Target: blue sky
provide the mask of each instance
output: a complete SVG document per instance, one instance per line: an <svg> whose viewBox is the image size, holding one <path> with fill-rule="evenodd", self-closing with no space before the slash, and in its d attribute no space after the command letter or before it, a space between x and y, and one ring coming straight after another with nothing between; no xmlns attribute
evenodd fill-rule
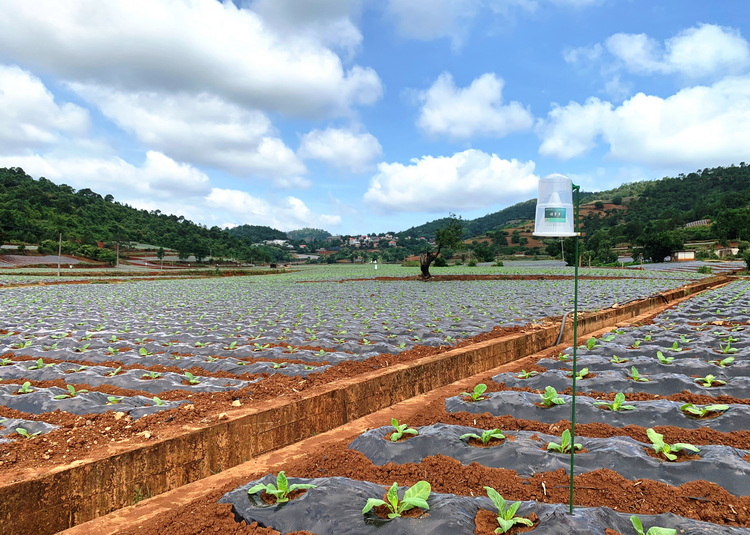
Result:
<svg viewBox="0 0 750 535"><path fill-rule="evenodd" d="M28 174L110 195L134 207L177 214L206 225L264 224L284 231L313 226L338 235L397 231L455 213L469 220L536 196L538 178L556 172L567 174L586 190L604 190L626 182L655 179L750 160L750 4L743 0L237 0L0 0L0 167L22 167Z"/></svg>

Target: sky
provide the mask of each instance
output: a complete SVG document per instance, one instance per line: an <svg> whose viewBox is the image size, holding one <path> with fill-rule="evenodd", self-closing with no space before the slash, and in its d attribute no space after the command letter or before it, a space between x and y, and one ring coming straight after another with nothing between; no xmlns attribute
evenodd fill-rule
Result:
<svg viewBox="0 0 750 535"><path fill-rule="evenodd" d="M139 209L179 215L206 226L264 225L286 231L312 226L338 235L397 232L453 213L470 220L536 196L538 179L552 173L566 174L585 191L605 190L626 183L750 161L750 2L739 0L0 0L0 167L21 167L30 176L93 191Z"/></svg>

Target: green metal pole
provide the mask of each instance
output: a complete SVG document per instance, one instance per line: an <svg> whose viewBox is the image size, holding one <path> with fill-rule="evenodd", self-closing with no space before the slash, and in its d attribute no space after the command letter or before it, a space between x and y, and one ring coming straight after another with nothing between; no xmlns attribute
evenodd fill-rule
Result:
<svg viewBox="0 0 750 535"><path fill-rule="evenodd" d="M574 471L575 463L574 459L575 449L575 410L576 406L577 374L578 310L578 286L579 242L578 224L579 198L580 186L573 185L573 190L576 196L575 201L574 229L576 233L574 240L574 305L573 328L573 352L572 371L573 375L572 382L571 419L571 440L570 463L569 496L569 512L573 516L574 500Z"/></svg>

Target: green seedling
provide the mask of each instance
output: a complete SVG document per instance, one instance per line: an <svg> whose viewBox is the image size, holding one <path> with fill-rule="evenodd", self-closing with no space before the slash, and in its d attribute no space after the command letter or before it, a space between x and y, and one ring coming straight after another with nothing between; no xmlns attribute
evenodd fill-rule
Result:
<svg viewBox="0 0 750 535"><path fill-rule="evenodd" d="M684 334L679 336L680 340L681 343L685 344L689 343L694 340L690 338L689 338L685 335Z"/></svg>
<svg viewBox="0 0 750 535"><path fill-rule="evenodd" d="M635 366L632 366L631 369L630 379L637 382L648 382L649 380L648 378L641 376Z"/></svg>
<svg viewBox="0 0 750 535"><path fill-rule="evenodd" d="M254 342L252 351L263 351L269 348L271 344L265 344L255 343ZM226 347L223 349L234 349L233 347L229 348L230 347Z"/></svg>
<svg viewBox="0 0 750 535"><path fill-rule="evenodd" d="M288 367L286 362L281 362L279 363L271 363L271 367L274 369L279 369Z"/></svg>
<svg viewBox="0 0 750 535"><path fill-rule="evenodd" d="M631 523L636 532L637 535L677 535L677 531L675 529L659 527L654 526L650 528L645 532L641 521L636 515L632 515L630 518Z"/></svg>
<svg viewBox="0 0 750 535"><path fill-rule="evenodd" d="M188 383L192 385L195 385L200 383L200 378L196 376L189 372L185 372L185 377Z"/></svg>
<svg viewBox="0 0 750 535"><path fill-rule="evenodd" d="M208 344L198 341L193 345L197 348L202 348L206 346Z"/></svg>
<svg viewBox="0 0 750 535"><path fill-rule="evenodd" d="M570 355L568 355L564 353L560 353L557 355L557 359L560 361L566 361L570 359L571 358Z"/></svg>
<svg viewBox="0 0 750 535"><path fill-rule="evenodd" d="M648 334L644 336L644 341L650 342L653 341L653 338L651 334Z"/></svg>
<svg viewBox="0 0 750 535"><path fill-rule="evenodd" d="M683 350L683 348L679 347L679 344L676 340L670 348L664 348L666 351L679 352Z"/></svg>
<svg viewBox="0 0 750 535"><path fill-rule="evenodd" d="M71 369L72 370L66 370L66 373L75 373L83 371L89 367L87 366L83 365L85 366L80 366L76 369L75 370Z"/></svg>
<svg viewBox="0 0 750 535"><path fill-rule="evenodd" d="M709 388L713 386L721 386L726 384L726 381L716 378L713 374L709 374L704 377L702 377L695 379L695 382Z"/></svg>
<svg viewBox="0 0 750 535"><path fill-rule="evenodd" d="M571 432L567 429L561 433L561 443L549 442L547 445L547 450L562 453L570 453L571 448L578 450L582 449L582 445L579 443L572 444L571 436Z"/></svg>
<svg viewBox="0 0 750 535"><path fill-rule="evenodd" d="M27 439L30 439L35 437L41 434L41 431L32 433L30 433L24 428L19 427L15 429L16 433L23 437Z"/></svg>
<svg viewBox="0 0 750 535"><path fill-rule="evenodd" d="M206 356L206 362L210 362L209 363L218 361L220 359L217 357L208 356L207 358Z"/></svg>
<svg viewBox="0 0 750 535"><path fill-rule="evenodd" d="M24 349L29 347L33 344L33 340L26 340L28 341L20 342L16 343L12 345L13 350L14 349Z"/></svg>
<svg viewBox="0 0 750 535"><path fill-rule="evenodd" d="M623 363L625 363L629 361L629 359L620 358L619 356L615 355L614 354L610 360L610 362L618 364Z"/></svg>
<svg viewBox="0 0 750 535"><path fill-rule="evenodd" d="M291 353L295 353L299 351L299 349L293 346L287 346L287 352Z"/></svg>
<svg viewBox="0 0 750 535"><path fill-rule="evenodd" d="M486 399L486 396L482 395L487 391L487 384L481 383L476 385L471 393L467 392L463 392L459 395L470 398L469 401L473 402L477 402Z"/></svg>
<svg viewBox="0 0 750 535"><path fill-rule="evenodd" d="M481 436L474 433L468 433L464 434L459 437L460 440L467 440L473 438L482 442L482 444L488 444L492 439L498 440L502 440L506 437L501 433L499 429L483 430Z"/></svg>
<svg viewBox="0 0 750 535"><path fill-rule="evenodd" d="M488 496L492 501L496 508L498 513L497 520L499 527L495 529L495 533L499 534L508 532L514 525L519 524L527 526L532 526L533 522L526 518L516 516L516 513L522 502L516 502L511 505L507 505L506 500L492 487L485 486L484 488Z"/></svg>
<svg viewBox="0 0 750 535"><path fill-rule="evenodd" d="M326 355L326 351L324 349L320 349L317 353L313 354L315 355L313 356L322 357Z"/></svg>
<svg viewBox="0 0 750 535"><path fill-rule="evenodd" d="M118 351L119 350L112 348L111 346L106 349L107 354L112 355L116 354Z"/></svg>
<svg viewBox="0 0 750 535"><path fill-rule="evenodd" d="M111 343L114 343L118 341L118 339L116 335L112 335L107 341Z"/></svg>
<svg viewBox="0 0 750 535"><path fill-rule="evenodd" d="M5 366L12 365L13 363L13 361L11 359L7 358L3 358L1 359L0 360L0 366Z"/></svg>
<svg viewBox="0 0 750 535"><path fill-rule="evenodd" d="M719 352L723 354L732 354L738 352L738 349L736 348L731 347L731 342L728 340L726 345L721 345L720 343L720 347Z"/></svg>
<svg viewBox="0 0 750 535"><path fill-rule="evenodd" d="M687 403L680 406L680 410L686 413L686 414L701 418L712 412L723 412L729 409L729 405L720 404L706 405L702 407L697 406L691 403Z"/></svg>
<svg viewBox="0 0 750 535"><path fill-rule="evenodd" d="M399 424L396 418L391 419L391 426L395 429L392 433L390 437L390 441L395 442L402 438L404 434L418 435L418 431L413 428L409 428L407 424Z"/></svg>
<svg viewBox="0 0 750 535"><path fill-rule="evenodd" d="M731 356L725 358L721 360L712 360L708 363L716 365L720 367L727 367L731 365L735 360L735 356Z"/></svg>
<svg viewBox="0 0 750 535"><path fill-rule="evenodd" d="M592 337L586 341L585 345L581 346L580 345L580 349L584 349L591 350L598 347L601 347L601 344L598 343L596 338Z"/></svg>
<svg viewBox="0 0 750 535"><path fill-rule="evenodd" d="M66 385L68 392L67 394L55 395L53 399L60 399L71 398L75 397L79 394L89 392L85 388L77 391L73 385Z"/></svg>
<svg viewBox="0 0 750 535"><path fill-rule="evenodd" d="M163 406L167 403L165 402L156 396L152 398L152 400L156 406Z"/></svg>
<svg viewBox="0 0 750 535"><path fill-rule="evenodd" d="M551 386L547 386L543 394L540 394L541 400L541 404L546 408L553 407L551 406L565 404L565 400L562 398L560 398L555 388Z"/></svg>
<svg viewBox="0 0 750 535"><path fill-rule="evenodd" d="M700 452L698 448L690 444L684 443L676 443L671 445L664 442L663 435L658 433L652 428L647 428L647 435L651 442L654 450L658 453L662 454L668 461L675 461L678 456L671 452L678 452L684 450L690 451L695 453Z"/></svg>
<svg viewBox="0 0 750 535"><path fill-rule="evenodd" d="M143 347L142 347L140 348L139 349L139 355L144 357L153 355L153 352L149 351L147 348Z"/></svg>
<svg viewBox="0 0 750 535"><path fill-rule="evenodd" d="M160 378L162 374L158 372L152 371L148 371L150 372L145 373L140 377L143 379L155 379Z"/></svg>
<svg viewBox="0 0 750 535"><path fill-rule="evenodd" d="M43 346L43 350L48 351L56 350L58 346L59 342L56 342L51 345L45 346Z"/></svg>
<svg viewBox="0 0 750 535"><path fill-rule="evenodd" d="M262 491L269 495L273 495L276 499L276 503L284 503L289 501L289 494L297 490L304 490L312 488L316 488L316 485L308 484L295 484L289 485L288 481L285 475L284 471L280 471L276 478L276 484L271 483L267 484L258 484L247 490L249 495Z"/></svg>
<svg viewBox="0 0 750 535"><path fill-rule="evenodd" d="M616 335L615 334L611 334L609 335L603 336L601 340L604 342L610 342L616 339Z"/></svg>
<svg viewBox="0 0 750 535"><path fill-rule="evenodd" d="M54 366L54 364L47 364L45 365L43 360L44 359L41 358L37 359L33 365L28 368L28 370L34 370L41 369L47 367Z"/></svg>
<svg viewBox="0 0 750 535"><path fill-rule="evenodd" d="M538 371L530 371L522 370L517 376L517 378L522 379L528 379L537 375L538 375Z"/></svg>
<svg viewBox="0 0 750 535"><path fill-rule="evenodd" d="M24 382L17 392L19 394L25 394L30 393L36 391L31 387L31 383L27 381L28 382Z"/></svg>
<svg viewBox="0 0 750 535"><path fill-rule="evenodd" d="M604 407L612 411L634 410L636 407L632 405L625 405L625 396L623 392L618 392L614 397L613 403L601 402L596 402L593 404Z"/></svg>
<svg viewBox="0 0 750 535"><path fill-rule="evenodd" d="M403 499L399 501L398 492L398 485L395 481L386 494L387 502L381 499L369 498L362 510L362 514L365 514L375 507L382 506L386 506L390 512L387 515L389 519L400 517L402 513L416 507L426 510L430 510L427 501L431 492L431 485L426 481L419 481L405 491Z"/></svg>
<svg viewBox="0 0 750 535"><path fill-rule="evenodd" d="M577 380L581 380L585 378L589 373L589 369L588 368L584 368L575 374L576 381ZM572 372L568 375L573 378L573 376Z"/></svg>
<svg viewBox="0 0 750 535"><path fill-rule="evenodd" d="M74 349L75 352L85 352L91 345L90 343L86 343L79 347Z"/></svg>
<svg viewBox="0 0 750 535"><path fill-rule="evenodd" d="M661 364L668 365L672 364L675 358L673 357L665 357L661 351L657 351L657 355L656 353L657 358Z"/></svg>
<svg viewBox="0 0 750 535"><path fill-rule="evenodd" d="M106 405L113 405L119 403L123 398L120 396L108 396L107 400Z"/></svg>
<svg viewBox="0 0 750 535"><path fill-rule="evenodd" d="M635 349L638 349L640 345L643 342L640 340L635 340L631 347Z"/></svg>
<svg viewBox="0 0 750 535"><path fill-rule="evenodd" d="M226 350L233 350L237 348L237 341L232 341L230 344L223 346L223 349ZM254 344L257 345L259 344Z"/></svg>
<svg viewBox="0 0 750 535"><path fill-rule="evenodd" d="M404 342L400 342L397 347L402 350L406 348L406 343Z"/></svg>

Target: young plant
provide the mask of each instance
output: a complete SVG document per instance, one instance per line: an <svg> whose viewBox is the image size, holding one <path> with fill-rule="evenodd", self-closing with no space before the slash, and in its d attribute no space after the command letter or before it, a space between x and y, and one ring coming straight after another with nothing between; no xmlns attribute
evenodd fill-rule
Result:
<svg viewBox="0 0 750 535"><path fill-rule="evenodd" d="M156 396L152 398L152 400L156 406L163 406L167 403L165 402Z"/></svg>
<svg viewBox="0 0 750 535"><path fill-rule="evenodd" d="M657 355L656 353L657 358L661 364L668 365L672 364L675 358L676 357L665 357L661 351L657 351Z"/></svg>
<svg viewBox="0 0 750 535"><path fill-rule="evenodd" d="M31 387L31 383L27 381L28 382L24 382L17 392L17 394L25 394L30 393L36 391Z"/></svg>
<svg viewBox="0 0 750 535"><path fill-rule="evenodd" d="M487 445L492 439L498 440L502 440L506 437L501 433L499 429L491 429L489 430L483 430L481 436L474 433L468 433L464 434L459 437L460 440L467 440L471 438L478 440L482 442L482 444Z"/></svg>
<svg viewBox="0 0 750 535"><path fill-rule="evenodd" d="M565 404L565 400L562 398L560 398L555 388L551 386L547 386L543 394L540 394L541 400L541 404L546 408L552 407L554 405L560 405Z"/></svg>
<svg viewBox="0 0 750 535"><path fill-rule="evenodd" d="M522 379L528 379L537 375L538 375L538 371L530 371L522 370L517 376L517 378Z"/></svg>
<svg viewBox="0 0 750 535"><path fill-rule="evenodd" d="M575 374L576 381L577 380L581 380L585 378L589 373L589 369L587 368L583 368ZM572 372L568 375L573 378L573 376Z"/></svg>
<svg viewBox="0 0 750 535"><path fill-rule="evenodd" d="M316 488L316 485L308 484L295 484L289 485L286 477L284 471L280 471L276 478L276 484L270 483L265 485L263 484L258 484L252 487L248 490L248 494L254 494L260 491L264 491L266 494L273 495L276 499L276 503L284 503L289 501L289 494L297 490L303 490L312 488Z"/></svg>
<svg viewBox="0 0 750 535"><path fill-rule="evenodd" d="M140 347L138 353L139 351L139 355L143 357L153 355L153 352L149 351L146 347Z"/></svg>
<svg viewBox="0 0 750 535"><path fill-rule="evenodd" d="M726 381L716 378L713 374L709 374L704 377L702 377L695 379L695 382L709 388L713 386L721 386L726 384Z"/></svg>
<svg viewBox="0 0 750 535"><path fill-rule="evenodd" d="M728 340L726 345L721 345L720 343L720 347L719 352L723 354L730 354L737 353L739 349L731 347L731 342Z"/></svg>
<svg viewBox="0 0 750 535"><path fill-rule="evenodd" d="M723 412L728 410L730 406L721 404L706 405L702 407L697 406L691 403L687 403L680 406L680 410L686 413L686 414L701 418L705 417L707 413L716 412Z"/></svg>
<svg viewBox="0 0 750 535"><path fill-rule="evenodd" d="M13 363L13 361L11 359L7 358L3 358L1 359L0 360L0 366L5 366L12 365Z"/></svg>
<svg viewBox="0 0 750 535"><path fill-rule="evenodd" d="M143 379L155 379L160 378L162 374L158 372L152 371L148 371L150 372L145 373L140 377Z"/></svg>
<svg viewBox="0 0 750 535"><path fill-rule="evenodd" d="M516 502L511 505L507 505L506 501L494 488L485 486L484 488L488 495L497 509L498 513L497 520L499 527L495 529L495 533L499 534L508 532L514 525L519 524L527 526L532 526L533 522L526 518L516 516L516 513L522 502Z"/></svg>
<svg viewBox="0 0 750 535"><path fill-rule="evenodd" d="M43 360L44 359L41 358L37 359L33 365L28 368L28 370L34 370L41 369L45 367L53 366L55 364L47 364L45 365Z"/></svg>
<svg viewBox="0 0 750 535"><path fill-rule="evenodd" d="M582 349L592 350L593 349L601 346L602 345L597 343L597 339L593 337L591 337L586 341L585 345L579 347Z"/></svg>
<svg viewBox="0 0 750 535"><path fill-rule="evenodd" d="M658 433L652 428L647 428L647 435L651 442L654 450L658 453L663 454L666 459L670 461L675 461L678 456L671 452L678 452L684 450L690 451L695 453L700 452L698 448L690 444L684 443L676 443L671 445L664 442L663 435Z"/></svg>
<svg viewBox="0 0 750 535"><path fill-rule="evenodd" d="M411 428L409 428L407 424L399 424L396 418L391 419L391 425L395 430L390 437L390 441L395 442L402 438L404 434L418 435L418 430Z"/></svg>
<svg viewBox="0 0 750 535"><path fill-rule="evenodd" d="M727 367L731 365L735 361L735 357L734 356L730 356L725 358L721 360L712 360L708 363L713 364L720 367Z"/></svg>
<svg viewBox="0 0 750 535"><path fill-rule="evenodd" d="M567 429L562 432L561 437L561 443L549 442L547 445L547 450L562 453L570 453L572 447L576 450L582 449L582 445L579 443L572 444L571 436L571 432Z"/></svg>
<svg viewBox="0 0 750 535"><path fill-rule="evenodd" d="M610 410L613 411L634 410L636 407L632 405L625 405L625 396L623 392L618 392L614 397L613 403L601 402L596 402L593 404L600 406L606 407Z"/></svg>
<svg viewBox="0 0 750 535"><path fill-rule="evenodd" d="M362 510L362 514L365 514L375 507L382 506L386 506L390 512L387 515L389 519L400 517L402 513L416 507L426 510L430 510L427 501L431 492L431 485L426 481L421 480L416 483L405 491L403 499L399 501L398 492L398 485L395 481L386 494L387 502L381 499L369 498Z"/></svg>
<svg viewBox="0 0 750 535"><path fill-rule="evenodd" d="M189 372L185 372L185 375L184 373L186 379L190 385L196 385L200 383L200 378L196 376Z"/></svg>
<svg viewBox="0 0 750 535"><path fill-rule="evenodd" d="M106 405L111 405L119 403L123 398L122 396L108 396L107 400Z"/></svg>
<svg viewBox="0 0 750 535"><path fill-rule="evenodd" d="M638 371L635 366L631 366L631 372L630 377L633 381L638 382L648 382L649 380L648 378L640 376L639 372Z"/></svg>
<svg viewBox="0 0 750 535"><path fill-rule="evenodd" d="M288 367L286 362L281 362L279 363L271 363L271 367L274 369L279 369Z"/></svg>
<svg viewBox="0 0 750 535"><path fill-rule="evenodd" d="M487 391L487 384L481 383L476 385L471 393L467 392L463 392L459 395L470 398L469 401L473 402L477 402L486 399L486 396L482 395Z"/></svg>
<svg viewBox="0 0 750 535"><path fill-rule="evenodd" d="M648 529L648 532L644 531L643 525L640 519L636 515L632 515L630 518L631 523L636 532L637 535L677 535L677 531L675 529L659 527L654 526Z"/></svg>
<svg viewBox="0 0 750 535"><path fill-rule="evenodd" d="M30 439L35 437L41 434L41 431L33 433L30 433L24 428L19 427L15 429L16 433L23 437L27 439Z"/></svg>
<svg viewBox="0 0 750 535"><path fill-rule="evenodd" d="M635 349L638 349L640 345L643 342L640 340L635 340L631 347Z"/></svg>
<svg viewBox="0 0 750 535"><path fill-rule="evenodd" d="M614 354L610 360L610 362L618 364L623 363L625 363L629 361L629 359L620 358L619 356L615 355Z"/></svg>
<svg viewBox="0 0 750 535"><path fill-rule="evenodd" d="M60 399L71 398L75 397L79 394L89 392L86 389L76 390L73 385L68 384L66 387L68 391L68 394L55 395L53 399Z"/></svg>
<svg viewBox="0 0 750 535"><path fill-rule="evenodd" d="M223 346L223 349L226 350L233 350L237 348L237 341L232 341L230 344ZM260 344L256 344L254 345L258 345Z"/></svg>
<svg viewBox="0 0 750 535"><path fill-rule="evenodd" d="M683 350L683 348L679 347L679 344L676 340L670 348L663 348L668 351L679 352Z"/></svg>

